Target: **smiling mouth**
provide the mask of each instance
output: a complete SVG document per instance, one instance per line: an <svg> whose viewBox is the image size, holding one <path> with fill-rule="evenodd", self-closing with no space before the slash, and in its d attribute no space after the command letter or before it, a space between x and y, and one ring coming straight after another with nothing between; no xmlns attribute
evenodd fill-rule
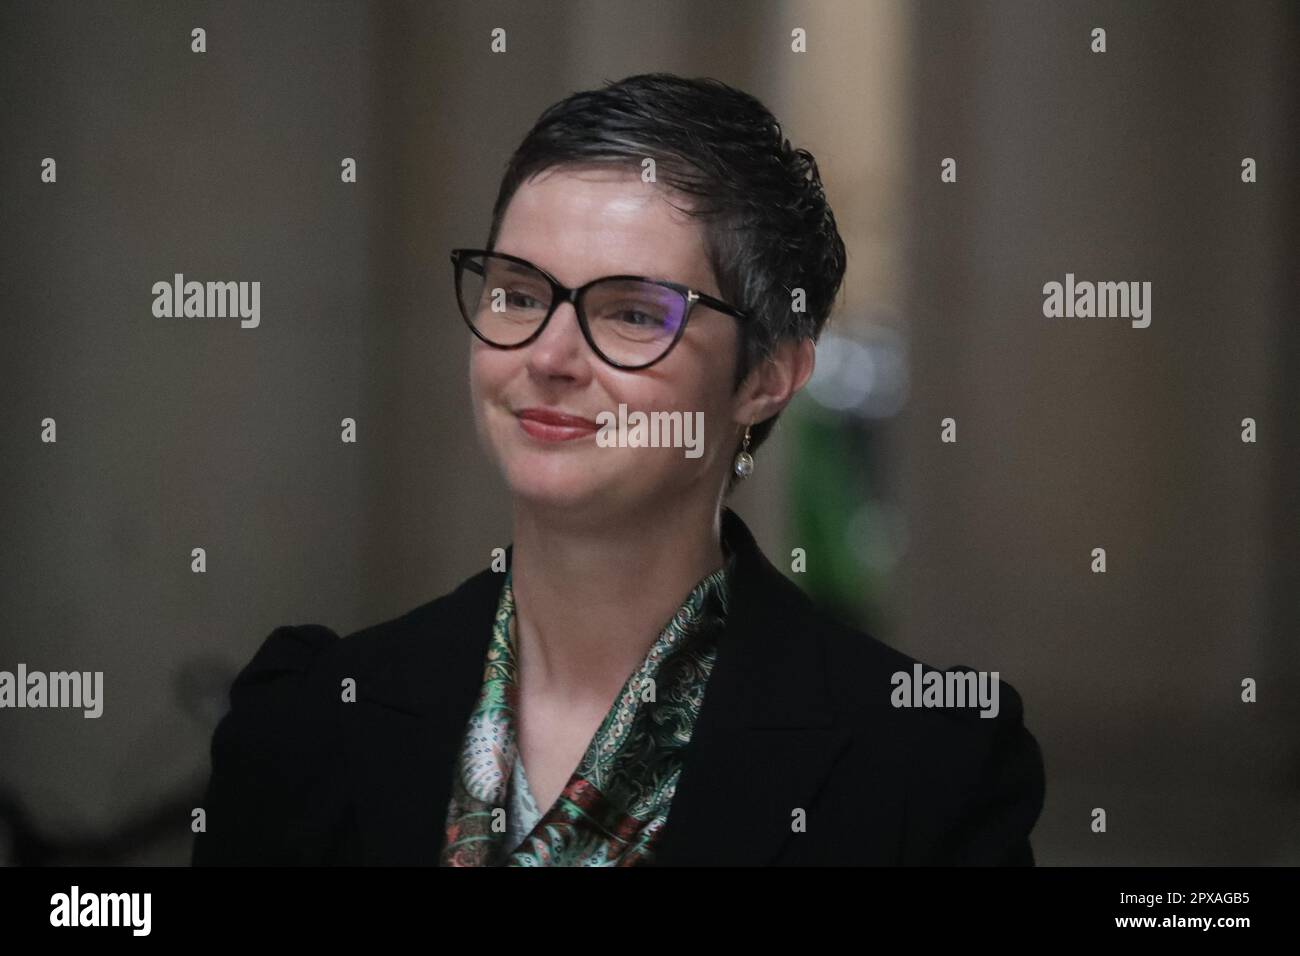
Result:
<svg viewBox="0 0 1300 956"><path fill-rule="evenodd" d="M527 408L515 413L523 431L535 439L545 442L562 442L571 441L595 435L597 428L595 421L549 409Z"/></svg>

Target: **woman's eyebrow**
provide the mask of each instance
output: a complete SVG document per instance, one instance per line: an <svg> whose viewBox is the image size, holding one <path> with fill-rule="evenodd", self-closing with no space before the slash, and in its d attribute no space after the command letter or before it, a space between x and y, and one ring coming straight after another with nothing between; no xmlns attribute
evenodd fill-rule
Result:
<svg viewBox="0 0 1300 956"><path fill-rule="evenodd" d="M531 264L527 265L509 260L499 260L504 269L508 272L524 275L530 275L541 271L539 267Z"/></svg>
<svg viewBox="0 0 1300 956"><path fill-rule="evenodd" d="M643 276L653 281L679 281L667 276L661 276L654 269L648 273L626 268L619 271L602 274L598 279L611 278L630 275ZM507 272L528 275L534 272L544 272L545 270L529 261L527 265L507 259L500 259L500 263Z"/></svg>

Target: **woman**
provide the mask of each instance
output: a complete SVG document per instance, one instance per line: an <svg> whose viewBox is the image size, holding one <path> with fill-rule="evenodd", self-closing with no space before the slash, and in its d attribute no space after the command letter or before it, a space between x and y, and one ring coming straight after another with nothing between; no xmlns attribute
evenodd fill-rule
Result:
<svg viewBox="0 0 1300 956"><path fill-rule="evenodd" d="M650 74L571 96L546 111L513 156L500 189L485 249L452 252L457 304L472 334L469 369L477 431L512 492L513 540L501 561L409 614L344 638L317 624L276 629L232 686L231 709L213 734L213 774L194 863L525 865L823 864L1031 864L1029 837L1043 800L1042 763L1014 690L1003 683L994 720L967 709L897 707L896 678L918 663L826 615L763 556L743 522L722 501L754 467L754 454L814 368L814 346L843 278L846 256L812 156L783 139L780 125L755 98L719 83Z"/></svg>

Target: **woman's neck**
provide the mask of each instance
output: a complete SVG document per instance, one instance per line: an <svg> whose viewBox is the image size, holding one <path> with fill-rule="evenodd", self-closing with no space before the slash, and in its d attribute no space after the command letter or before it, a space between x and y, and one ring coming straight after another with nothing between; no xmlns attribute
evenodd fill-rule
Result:
<svg viewBox="0 0 1300 956"><path fill-rule="evenodd" d="M568 700L576 706L607 706L694 586L723 564L717 502L621 516L619 520L575 525L516 502L511 566L520 679L531 695Z"/></svg>

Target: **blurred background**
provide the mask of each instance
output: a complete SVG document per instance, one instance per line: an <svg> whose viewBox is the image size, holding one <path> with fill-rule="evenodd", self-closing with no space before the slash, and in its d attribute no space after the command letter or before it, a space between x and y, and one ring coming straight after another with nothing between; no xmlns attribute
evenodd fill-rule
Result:
<svg viewBox="0 0 1300 956"><path fill-rule="evenodd" d="M809 570L791 577L837 613L929 664L996 670L1019 690L1048 767L1047 803L1032 840L1040 864L1300 864L1300 495L1300 336L1296 327L1298 7L1293 3L618 2L473 2L409 3L9 3L0 8L0 62L4 91L0 415L0 669L104 671L106 707L97 721L70 710L0 710L0 855L8 864L188 863L190 810L202 800L210 738L232 677L276 625L318 622L345 634L432 600L481 568L510 534L505 486L478 447L468 409L467 334L453 307L448 249L483 241L504 163L542 109L571 92L651 70L716 77L760 97L818 162L849 253L844 293L818 350L818 375L783 418L734 504L778 567L803 546ZM262 324L153 318L151 284L174 275L262 281ZM1070 272L1080 280L1151 281L1153 322L1044 319L1041 286ZM339 419L357 419L357 444L339 442ZM191 548L207 548L207 573L190 572ZM1090 832L1092 808L1107 808L1108 833ZM58 160L58 184L39 181L44 157ZM58 444L39 441L44 417L57 419ZM357 159L358 182L340 183L342 158ZM940 443L940 421L956 419L958 443ZM207 53L189 52L192 28L207 30ZM1108 573L1091 573L1092 548L1106 548ZM958 182L939 181L943 158L957 159ZM507 53L489 52L494 27L507 30ZM1258 162L1258 183L1241 182L1242 158ZM1107 53L1090 52L1093 28L1107 30ZM1258 703L1240 701L1245 677L1258 681ZM1240 440L1244 417L1257 420L1257 443ZM791 52L794 29L806 30L807 52Z"/></svg>

